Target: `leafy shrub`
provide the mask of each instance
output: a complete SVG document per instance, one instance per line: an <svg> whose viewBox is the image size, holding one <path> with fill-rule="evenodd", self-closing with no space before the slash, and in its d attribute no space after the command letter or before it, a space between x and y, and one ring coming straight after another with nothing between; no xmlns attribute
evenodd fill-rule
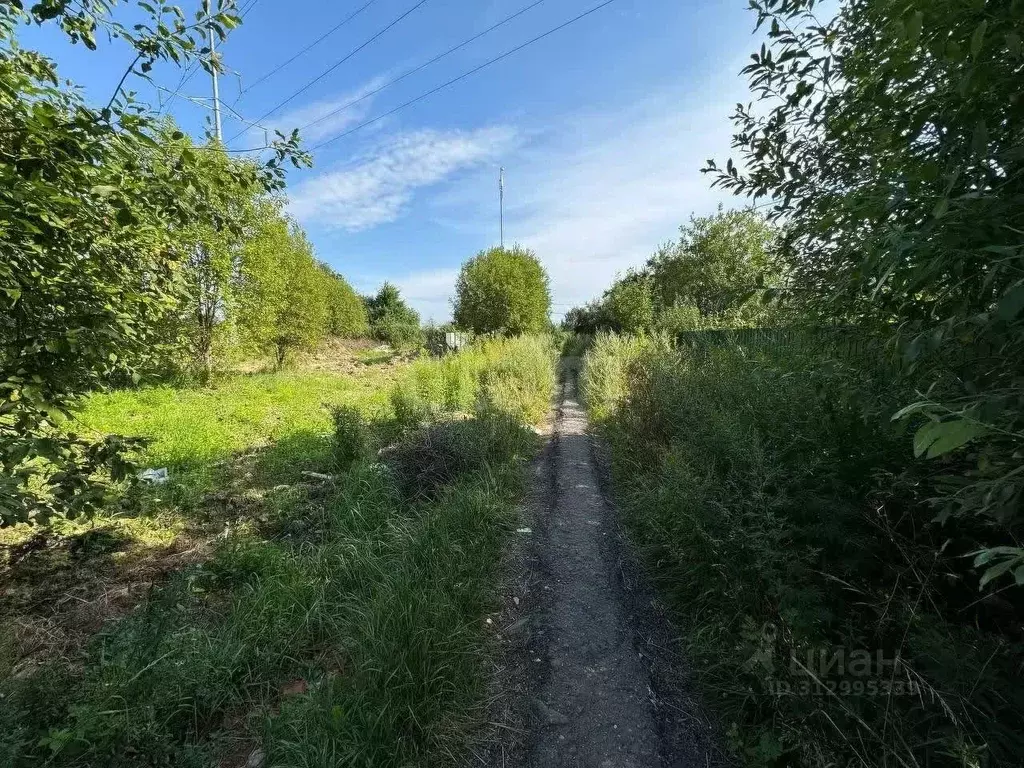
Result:
<svg viewBox="0 0 1024 768"><path fill-rule="evenodd" d="M477 333L499 333L518 334L543 332L548 326L551 303L548 275L534 253L517 245L510 249L498 247L483 251L463 265L456 284L456 296L454 302L454 322L460 327L470 329Z"/></svg>
<svg viewBox="0 0 1024 768"><path fill-rule="evenodd" d="M603 299L603 308L612 329L627 333L639 333L651 330L654 323L654 299L650 280L639 274L629 274L624 278L615 282L605 293Z"/></svg>
<svg viewBox="0 0 1024 768"><path fill-rule="evenodd" d="M397 349L417 348L421 345L423 337L418 321L397 314L386 314L378 320L372 327L372 334L375 339L382 341Z"/></svg>
<svg viewBox="0 0 1024 768"><path fill-rule="evenodd" d="M577 357L582 358L594 342L594 336L589 334L571 333L567 333L563 332L564 336L560 348L562 357Z"/></svg>
<svg viewBox="0 0 1024 768"><path fill-rule="evenodd" d="M750 4L769 38L743 70L757 103L738 106L732 118L738 159L706 166L718 185L746 198L766 200L771 219L786 223L781 255L790 267L790 296L805 316L823 324L872 322L885 331L919 373L919 386L891 408L915 427L906 442L931 472L944 476L931 501L940 517L1012 531L1013 543L979 555L987 587L1024 587L1024 386L1020 362L1024 357L1024 205L1024 153L1020 152L1024 102L1020 97L1024 8L1019 1L979 2L852 0L823 22L814 0L764 0Z"/></svg>
<svg viewBox="0 0 1024 768"><path fill-rule="evenodd" d="M371 336L398 349L421 346L423 340L419 315L402 300L398 288L386 281L375 296L364 299Z"/></svg>
<svg viewBox="0 0 1024 768"><path fill-rule="evenodd" d="M978 547L985 529L963 525L942 529L922 515L933 479L921 473L903 447L904 427L881 416L905 385L878 370L865 370L827 352L726 347L698 352L604 337L588 355L583 376L589 401L612 447L616 488L628 529L649 562L657 582L682 619L689 651L723 720L736 753L747 765L978 765L1011 763L1024 751L1024 693L1011 672L1024 652L1017 630L1022 607L1007 600L994 613L971 587L969 552ZM863 676L830 677L810 659L833 658L840 650L848 662L864 651L887 662Z"/></svg>
<svg viewBox="0 0 1024 768"><path fill-rule="evenodd" d="M370 451L368 428L361 411L353 406L339 406L332 409L333 427L333 446L335 463L341 469L346 469L354 462L365 457Z"/></svg>
<svg viewBox="0 0 1024 768"><path fill-rule="evenodd" d="M347 281L340 275L325 265L320 265L328 279L329 330L332 335L345 338L356 338L366 336L369 331L368 317L365 304Z"/></svg>

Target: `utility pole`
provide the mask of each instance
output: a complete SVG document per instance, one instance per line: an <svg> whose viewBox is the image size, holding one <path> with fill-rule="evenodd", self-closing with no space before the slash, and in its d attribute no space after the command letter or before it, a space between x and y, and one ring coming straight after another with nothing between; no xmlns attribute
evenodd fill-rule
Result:
<svg viewBox="0 0 1024 768"><path fill-rule="evenodd" d="M503 199L504 185L503 181L504 175L504 168L500 166L499 173L499 217L500 247L503 248Z"/></svg>
<svg viewBox="0 0 1024 768"><path fill-rule="evenodd" d="M209 44L211 63L211 68L213 95L213 103L215 126L215 135L218 142L223 144L222 128L219 95L218 75L216 59L214 51L215 47L214 36L214 32L212 26L208 28L209 38Z"/></svg>

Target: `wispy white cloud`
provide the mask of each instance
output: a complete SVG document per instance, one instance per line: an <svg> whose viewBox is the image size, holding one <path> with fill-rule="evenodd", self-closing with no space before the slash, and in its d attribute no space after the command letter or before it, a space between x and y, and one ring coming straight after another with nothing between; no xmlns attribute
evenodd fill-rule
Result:
<svg viewBox="0 0 1024 768"><path fill-rule="evenodd" d="M497 126L470 131L448 131L422 130L392 136L346 165L303 182L292 191L289 212L303 223L316 223L328 228L358 231L395 220L411 201L417 189L436 184L456 173L476 166L504 152L516 142L516 132L509 127Z"/></svg>
<svg viewBox="0 0 1024 768"><path fill-rule="evenodd" d="M680 108L673 99L659 98L615 114L586 117L584 131L591 137L582 153L562 145L542 150L527 160L519 179L513 170L506 184L506 200L513 201L507 213L506 236L535 250L549 272L556 313L601 294L615 276L630 267L641 265L660 243L675 236L678 227L694 212L707 212L727 196L710 188L710 180L699 172L707 158L728 155L731 131L727 117L731 105L715 98L692 109Z"/></svg>
<svg viewBox="0 0 1024 768"><path fill-rule="evenodd" d="M506 160L505 243L518 242L534 250L550 274L555 320L570 307L600 295L618 273L642 264L660 243L677 236L677 228L693 213L708 213L720 203L739 206L742 202L710 187L710 180L699 171L709 157L722 158L729 155L732 127L728 118L737 100L744 98L745 86L730 70L722 83L708 83L706 89L688 94L660 92L622 109L564 116L557 126L541 131L534 128L532 141ZM496 192L494 176L489 171L454 189L447 189L432 200L438 218L465 232L475 230L487 243L497 239ZM436 290L431 296L423 289L413 305L441 310L446 307L455 281L420 277L419 286ZM438 319L449 317L447 309Z"/></svg>

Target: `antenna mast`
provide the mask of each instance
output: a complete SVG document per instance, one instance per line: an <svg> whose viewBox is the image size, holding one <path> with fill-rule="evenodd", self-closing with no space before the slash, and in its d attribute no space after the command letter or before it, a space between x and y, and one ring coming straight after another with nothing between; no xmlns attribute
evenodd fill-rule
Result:
<svg viewBox="0 0 1024 768"><path fill-rule="evenodd" d="M213 101L215 125L215 135L219 143L223 143L218 77L217 66L214 50L215 43L214 38L214 32L212 26L208 28L209 38L209 43L211 62L211 70L213 93Z"/></svg>

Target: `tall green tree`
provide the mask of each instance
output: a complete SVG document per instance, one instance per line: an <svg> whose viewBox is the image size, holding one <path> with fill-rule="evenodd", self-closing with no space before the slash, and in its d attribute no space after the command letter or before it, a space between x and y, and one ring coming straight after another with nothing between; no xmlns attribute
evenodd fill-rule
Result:
<svg viewBox="0 0 1024 768"><path fill-rule="evenodd" d="M86 511L105 498L99 470L112 470L115 477L126 473L117 439L91 441L62 427L77 396L115 376L131 377L147 356L161 319L173 304L172 279L185 256L173 235L196 219L230 228L235 224L221 215L224 199L240 181L278 190L283 184L283 161L303 162L295 135L276 144L274 158L263 166L229 167L210 175L201 157L211 149L163 147L156 115L127 94L124 86L131 77L144 77L158 61L186 64L200 55L208 29L221 37L239 21L231 5L205 6L189 21L178 8L139 3L141 22L129 29L112 20L105 0L41 0L26 14L17 3L0 6L0 387L0 523ZM16 26L23 21L59 26L70 40L94 50L98 30L127 44L136 55L108 102L97 107L86 104L78 90L63 84L51 60L17 45ZM221 66L204 53L204 67Z"/></svg>
<svg viewBox="0 0 1024 768"><path fill-rule="evenodd" d="M735 309L750 299L757 290L778 284L779 272L771 257L772 245L776 238L775 228L756 212L749 210L723 210L708 216L692 216L689 223L680 227L680 239L661 246L648 262L646 269L660 307L695 306L704 317L713 317Z"/></svg>
<svg viewBox="0 0 1024 768"><path fill-rule="evenodd" d="M365 304L345 278L326 265L320 265L328 284L329 332L335 336L343 338L356 338L366 336L369 332L368 318Z"/></svg>
<svg viewBox="0 0 1024 768"><path fill-rule="evenodd" d="M312 245L300 228L281 214L278 202L260 206L261 221L254 236L244 245L234 296L234 319L243 343L254 352L271 353L280 368L295 351L311 349L324 340L330 331L332 320L332 302L336 295L337 279L316 260Z"/></svg>
<svg viewBox="0 0 1024 768"><path fill-rule="evenodd" d="M533 251L515 245L511 249L493 248L481 252L463 265L456 284L456 295L454 301L454 322L460 327L479 333L502 332L512 334L539 332L548 327L551 304L548 275Z"/></svg>
<svg viewBox="0 0 1024 768"><path fill-rule="evenodd" d="M602 300L604 320L611 330L628 333L641 333L653 329L655 314L651 281L645 274L632 273L617 281L605 293Z"/></svg>

